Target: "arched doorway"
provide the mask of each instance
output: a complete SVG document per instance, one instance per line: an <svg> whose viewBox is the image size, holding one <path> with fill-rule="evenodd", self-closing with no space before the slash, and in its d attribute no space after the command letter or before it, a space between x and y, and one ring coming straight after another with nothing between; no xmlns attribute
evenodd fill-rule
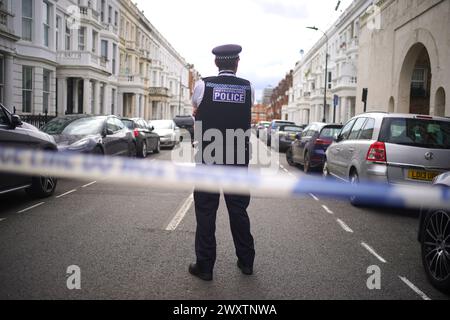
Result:
<svg viewBox="0 0 450 320"><path fill-rule="evenodd" d="M389 114L390 113L394 113L395 111L395 102L394 97L390 97L388 109Z"/></svg>
<svg viewBox="0 0 450 320"><path fill-rule="evenodd" d="M421 43L417 43L411 47L404 60L400 76L399 91L398 112L404 113L425 114L430 114L430 96L431 80L432 76L431 71L431 64L429 54L425 46Z"/></svg>
<svg viewBox="0 0 450 320"><path fill-rule="evenodd" d="M440 116L444 117L445 115L446 98L446 94L444 88L440 87L437 91L436 93L435 102L435 108L434 113L436 116Z"/></svg>

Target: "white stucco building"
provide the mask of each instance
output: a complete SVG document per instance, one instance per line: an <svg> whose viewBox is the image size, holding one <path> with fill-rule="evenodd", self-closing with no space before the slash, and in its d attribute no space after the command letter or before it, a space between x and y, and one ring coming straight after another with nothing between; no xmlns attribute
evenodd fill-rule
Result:
<svg viewBox="0 0 450 320"><path fill-rule="evenodd" d="M327 92L326 98L325 115L326 121L339 123L347 121L350 117L354 116L356 111L357 81L358 47L359 42L360 26L359 17L365 13L368 7L372 4L372 0L355 0L325 34L302 58L295 66L293 77L293 86L289 92L289 104L284 108L283 117L301 124L307 124L311 122L320 121L324 118L325 72L325 57L328 52L328 60L326 88ZM334 110L334 96L338 96L336 110ZM315 32L307 29L303 32Z"/></svg>
<svg viewBox="0 0 450 320"><path fill-rule="evenodd" d="M0 102L20 114L39 114L47 112L51 115L68 113L113 114L150 119L163 118L171 118L178 114L191 113L189 97L189 77L190 67L186 62L145 17L143 13L129 0L0 0Z"/></svg>
<svg viewBox="0 0 450 320"><path fill-rule="evenodd" d="M450 106L448 100L448 96L450 92L450 0L431 0L421 1L399 0L375 1L376 6L373 11L368 11L361 19L361 30L359 50L357 101L361 101L361 94L363 87L368 89L367 111L374 110L407 113L416 113L450 117ZM356 109L358 113L363 111L363 103L358 103Z"/></svg>

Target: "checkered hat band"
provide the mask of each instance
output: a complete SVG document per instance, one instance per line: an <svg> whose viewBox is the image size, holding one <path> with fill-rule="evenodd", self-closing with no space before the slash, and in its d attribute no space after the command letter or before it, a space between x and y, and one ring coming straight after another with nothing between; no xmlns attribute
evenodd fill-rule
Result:
<svg viewBox="0 0 450 320"><path fill-rule="evenodd" d="M230 56L216 56L216 59L221 60L228 60L235 59L239 57L239 55L234 55Z"/></svg>

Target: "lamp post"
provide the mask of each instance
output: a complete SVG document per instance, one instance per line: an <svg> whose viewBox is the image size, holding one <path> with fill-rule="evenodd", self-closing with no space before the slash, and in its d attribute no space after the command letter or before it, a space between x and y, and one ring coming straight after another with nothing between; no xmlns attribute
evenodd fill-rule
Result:
<svg viewBox="0 0 450 320"><path fill-rule="evenodd" d="M326 33L314 26L312 27L307 27L307 29L310 29L315 31L319 31L323 33L326 39L326 48L325 75L325 79L324 96L323 115L323 117L322 122L326 123L326 112L327 98L328 72L328 43L329 39Z"/></svg>

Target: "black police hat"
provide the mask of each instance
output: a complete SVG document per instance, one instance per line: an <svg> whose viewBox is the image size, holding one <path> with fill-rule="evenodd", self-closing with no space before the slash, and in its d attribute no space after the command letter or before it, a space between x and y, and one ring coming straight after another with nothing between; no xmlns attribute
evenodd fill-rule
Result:
<svg viewBox="0 0 450 320"><path fill-rule="evenodd" d="M242 46L231 44L227 44L229 45L224 45L216 47L212 50L212 52L216 57L216 59L235 59L239 58L239 54L240 54L242 50Z"/></svg>

